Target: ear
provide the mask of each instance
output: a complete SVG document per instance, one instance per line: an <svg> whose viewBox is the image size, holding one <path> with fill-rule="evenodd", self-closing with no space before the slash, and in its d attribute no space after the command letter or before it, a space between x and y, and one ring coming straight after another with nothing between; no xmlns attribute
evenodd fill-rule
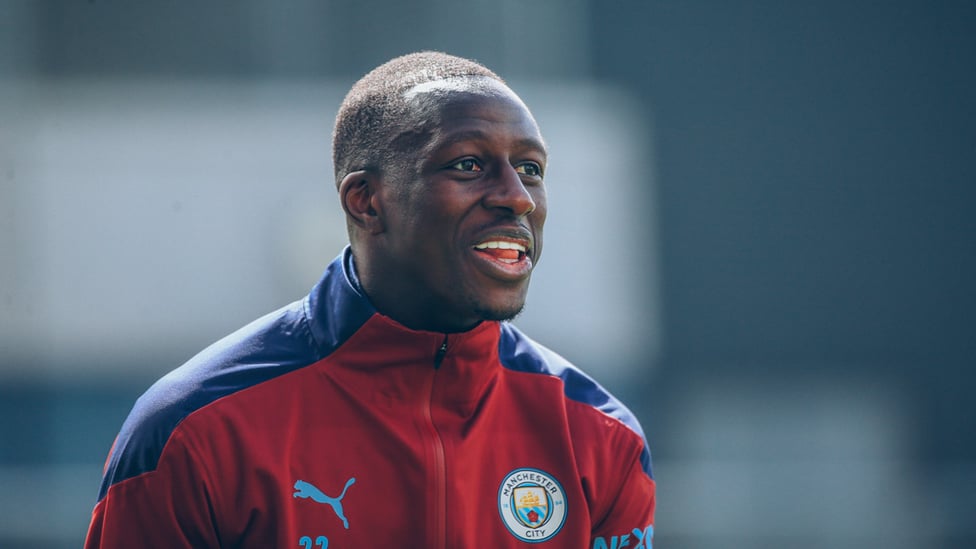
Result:
<svg viewBox="0 0 976 549"><path fill-rule="evenodd" d="M382 212L382 203L379 193L380 177L374 172L367 169L348 173L340 182L338 191L341 204L346 213L348 221L363 230L373 234L381 233L385 228Z"/></svg>

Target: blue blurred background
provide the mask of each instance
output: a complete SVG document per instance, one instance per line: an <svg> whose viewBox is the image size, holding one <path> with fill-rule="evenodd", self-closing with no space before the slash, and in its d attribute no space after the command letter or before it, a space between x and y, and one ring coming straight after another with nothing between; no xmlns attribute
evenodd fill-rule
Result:
<svg viewBox="0 0 976 549"><path fill-rule="evenodd" d="M509 80L535 113L552 147L546 249L521 326L595 375L635 409L651 440L659 492L657 547L748 548L975 547L976 543L976 336L976 3L957 1L704 1L496 0L221 2L7 1L0 3L0 548L79 547L84 536L106 453L130 406L151 382L220 336L305 293L346 240L334 193L329 154L331 123L345 90L363 73L395 55L434 48L480 60Z"/></svg>

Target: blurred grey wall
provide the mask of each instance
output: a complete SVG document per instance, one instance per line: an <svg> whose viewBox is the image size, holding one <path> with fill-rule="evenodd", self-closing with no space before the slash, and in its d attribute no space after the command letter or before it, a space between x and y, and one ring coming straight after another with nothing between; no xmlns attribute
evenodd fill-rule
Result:
<svg viewBox="0 0 976 549"><path fill-rule="evenodd" d="M976 215L976 100L976 5L968 2L751 2L700 2L604 3L595 11L594 75L629 85L649 100L653 111L661 236L664 359L652 384L652 423L660 436L658 456L686 466L695 480L716 467L729 473L704 486L688 507L739 518L713 534L737 540L722 546L801 546L788 537L793 525L833 547L902 546L973 547L972 509L976 509L976 410L971 399L976 387ZM825 532L857 531L861 540L829 541ZM710 535L698 521L688 525L689 535ZM882 543L867 534L882 531L895 539ZM688 432L690 418L707 429ZM662 464L658 473L665 488L669 480Z"/></svg>
<svg viewBox="0 0 976 549"><path fill-rule="evenodd" d="M975 545L976 471L975 285L976 9L969 2L678 2L514 0L501 1L124 3L101 1L0 3L0 408L0 547L79 546L105 454L127 410L150 381L216 338L303 291L342 243L333 210L327 132L340 95L360 74L397 54L434 48L478 59L508 78L534 108L549 139L563 135L564 190L551 172L550 190L573 214L550 222L547 251L530 298L569 304L564 337L531 305L522 322L599 377L639 414L651 441L659 490L656 542L661 547L967 547ZM624 365L606 371L592 357ZM572 330L611 334L587 340ZM59 306L91 314L55 315Z"/></svg>

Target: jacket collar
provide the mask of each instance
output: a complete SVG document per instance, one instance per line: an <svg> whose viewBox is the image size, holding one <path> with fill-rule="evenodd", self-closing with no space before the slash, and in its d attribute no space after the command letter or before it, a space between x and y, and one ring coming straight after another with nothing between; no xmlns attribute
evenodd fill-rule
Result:
<svg viewBox="0 0 976 549"><path fill-rule="evenodd" d="M305 314L313 339L319 350L320 358L327 356L340 346L370 318L377 312L361 289L356 276L351 249L348 245L340 255L329 264L322 277L305 299L303 305Z"/></svg>
<svg viewBox="0 0 976 549"><path fill-rule="evenodd" d="M500 327L498 322L486 321L466 332L448 334L410 329L377 311L359 285L351 250L349 246L332 262L305 301L305 313L321 358L335 354L341 356L341 368L352 368L364 374L370 373L375 390L393 397L415 395L417 382L437 372L432 397L456 405L458 411L466 415L500 368L498 353Z"/></svg>

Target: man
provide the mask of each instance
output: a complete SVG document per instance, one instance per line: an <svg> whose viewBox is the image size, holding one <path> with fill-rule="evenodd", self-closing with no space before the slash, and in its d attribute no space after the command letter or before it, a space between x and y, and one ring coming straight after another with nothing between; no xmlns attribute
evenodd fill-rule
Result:
<svg viewBox="0 0 976 549"><path fill-rule="evenodd" d="M616 399L559 356L531 340L507 323L523 306L532 269L540 258L546 209L546 147L530 111L496 74L472 61L428 51L393 59L357 82L339 109L334 136L334 161L340 201L346 213L350 244L306 298L268 315L220 341L158 381L136 404L112 448L86 547L434 547L516 547L538 542L554 548L650 547L655 499L648 448L636 420Z"/></svg>

